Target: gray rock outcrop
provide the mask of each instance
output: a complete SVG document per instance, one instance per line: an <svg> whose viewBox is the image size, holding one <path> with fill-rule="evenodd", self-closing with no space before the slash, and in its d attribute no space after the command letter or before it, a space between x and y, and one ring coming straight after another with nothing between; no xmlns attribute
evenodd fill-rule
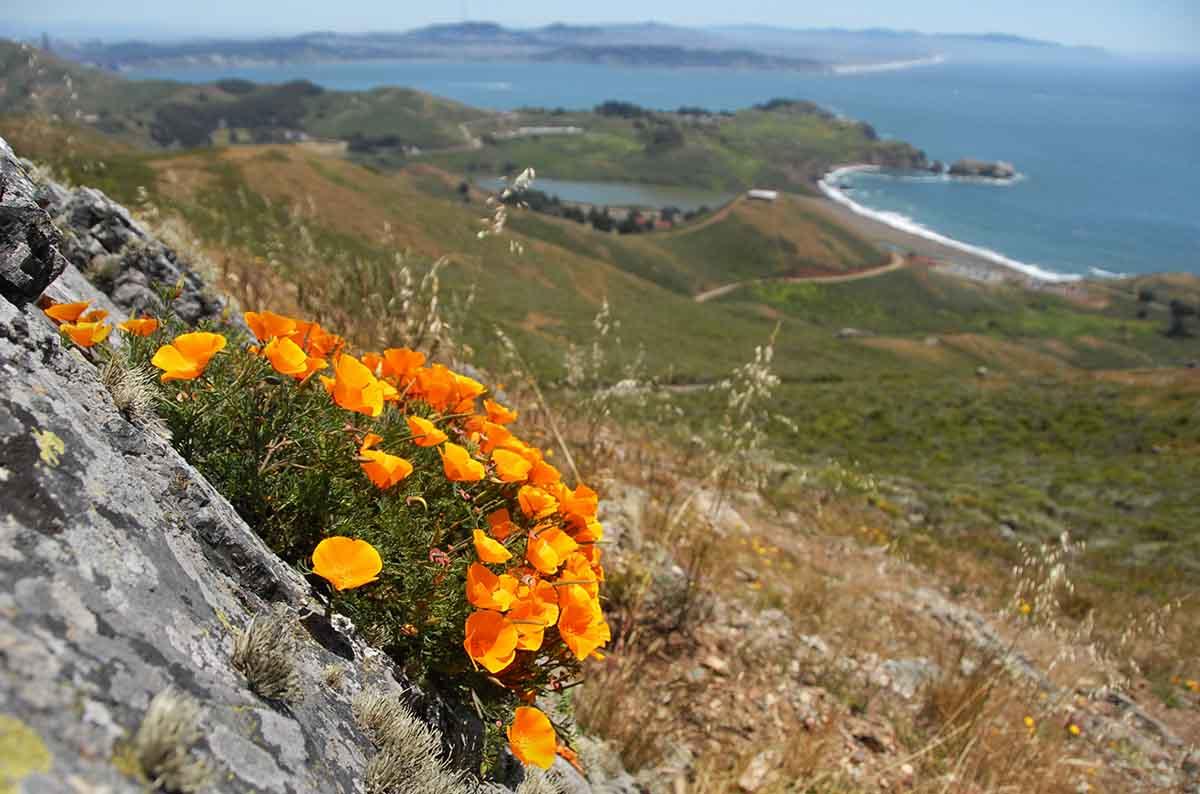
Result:
<svg viewBox="0 0 1200 794"><path fill-rule="evenodd" d="M156 239L122 206L111 200L101 191L85 187L69 190L55 184L41 186L39 197L64 233L59 247L64 256L109 295L114 303L128 314L159 314L163 308L158 291L163 288L178 287L179 295L172 303L172 309L189 324L220 319L226 307L226 301L213 293L198 274L181 261L176 252Z"/></svg>
<svg viewBox="0 0 1200 794"><path fill-rule="evenodd" d="M1005 180L1015 178L1016 170L1012 164L1002 161L986 161L968 158L964 158L955 162L949 167L948 172L950 176L983 178Z"/></svg>
<svg viewBox="0 0 1200 794"><path fill-rule="evenodd" d="M43 291L65 268L66 261L58 249L60 235L47 214L37 203L38 193L7 143L0 138L0 295L14 303L22 303L36 299Z"/></svg>
<svg viewBox="0 0 1200 794"><path fill-rule="evenodd" d="M46 285L65 267L65 276L50 287L57 296L113 306L50 247L20 266L26 282L7 281L0 303L0 746L0 788L22 793L70 791L141 792L156 781L165 789L293 794L366 791L376 747L355 722L351 704L365 690L401 698L421 720L441 731L444 756L458 769L478 769L484 728L475 713L409 681L390 659L358 638L351 626L329 622L306 581L265 546L222 496L159 435L125 418L101 379L94 356L68 345L32 300L34 284ZM179 266L177 259L128 217L128 213L94 191L51 189L64 197L59 215L84 232L65 245L73 254L116 255L125 268ZM291 649L273 663L289 670L288 687L251 687L244 660L235 665L235 640L257 616L278 615ZM27 228L43 228L45 241L55 237L27 203L34 190L23 171L7 170L5 195L19 197ZM136 299L113 284L114 308L141 308ZM11 262L21 235L0 239L0 261ZM219 304L196 297L200 317ZM255 692L288 692L282 702ZM171 719L181 721L173 732L162 729ZM521 776L518 768L505 781L510 786ZM487 791L512 791L493 782Z"/></svg>

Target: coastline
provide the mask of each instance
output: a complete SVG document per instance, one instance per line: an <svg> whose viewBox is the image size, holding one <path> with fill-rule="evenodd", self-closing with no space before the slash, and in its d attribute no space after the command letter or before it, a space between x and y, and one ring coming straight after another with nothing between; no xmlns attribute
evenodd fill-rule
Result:
<svg viewBox="0 0 1200 794"><path fill-rule="evenodd" d="M1084 279L1080 275L1059 273L1010 258L999 252L949 237L896 213L871 209L854 201L836 186L837 179L846 174L858 172L878 172L879 166L860 164L837 166L816 183L824 198L816 200L834 212L838 218L868 237L919 255L947 262L951 270L978 280L1002 280L1006 277L1020 278L1040 284L1077 282Z"/></svg>
<svg viewBox="0 0 1200 794"><path fill-rule="evenodd" d="M904 70L925 66L939 65L947 61L946 56L939 54L928 57L878 63L852 64L836 64L829 67L830 73L839 76L844 76Z"/></svg>

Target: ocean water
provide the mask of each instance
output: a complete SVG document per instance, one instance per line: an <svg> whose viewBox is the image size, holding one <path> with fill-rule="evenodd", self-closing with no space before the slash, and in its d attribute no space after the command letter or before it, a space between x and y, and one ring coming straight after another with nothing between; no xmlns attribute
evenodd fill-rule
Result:
<svg viewBox="0 0 1200 794"><path fill-rule="evenodd" d="M128 73L135 77L204 81L235 76L267 83L304 78L332 89L364 89L382 85L405 85L480 107L507 109L529 106L584 108L615 98L666 110L689 104L732 111L777 97L809 99L843 115L871 123L882 136L906 140L946 163L962 157L1006 160L1016 165L1021 177L1007 185L922 176L857 173L840 175L834 183L850 186L844 197L885 221L916 232L948 238L1036 272L1073 276L1176 271L1200 272L1200 66L1115 61L1064 66L945 63L889 72L837 75L731 70L636 69L597 65L507 63L365 62L244 67L192 67Z"/></svg>

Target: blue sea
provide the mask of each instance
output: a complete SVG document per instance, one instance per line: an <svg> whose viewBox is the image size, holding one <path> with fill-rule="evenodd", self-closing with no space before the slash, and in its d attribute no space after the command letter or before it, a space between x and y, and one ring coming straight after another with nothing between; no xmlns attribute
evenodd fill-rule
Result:
<svg viewBox="0 0 1200 794"><path fill-rule="evenodd" d="M612 98L664 110L695 104L715 110L736 110L777 97L810 99L842 115L871 123L882 136L905 140L925 150L929 158L950 162L961 157L1004 160L1015 164L1020 176L1009 185L879 173L847 173L829 183L851 188L841 194L864 212L910 231L950 239L1033 272L1066 277L1168 271L1200 272L1200 66L1115 60L1064 66L944 63L893 71L846 75L730 70L674 70L562 64L407 62L386 61L244 67L194 67L130 73L131 77L207 81L231 76L272 83L303 78L333 89L365 89L383 85L405 85L480 107L505 110L526 106L586 108Z"/></svg>

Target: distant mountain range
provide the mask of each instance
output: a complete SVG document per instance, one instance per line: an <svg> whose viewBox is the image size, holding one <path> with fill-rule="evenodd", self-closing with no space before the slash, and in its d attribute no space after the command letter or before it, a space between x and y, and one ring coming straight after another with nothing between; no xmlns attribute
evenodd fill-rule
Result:
<svg viewBox="0 0 1200 794"><path fill-rule="evenodd" d="M360 33L315 32L289 37L253 39L201 39L171 42L124 41L120 42L50 40L55 54L92 65L115 70L186 64L228 64L387 59L467 59L607 63L639 66L722 67L805 70L910 61L938 57L957 60L1068 59L1107 57L1099 48L1076 47L1004 34L932 34L884 29L854 30L832 29L800 30L753 25L712 28L690 28L657 23L592 26L557 24L531 29L509 28L489 21L429 26L409 31Z"/></svg>

